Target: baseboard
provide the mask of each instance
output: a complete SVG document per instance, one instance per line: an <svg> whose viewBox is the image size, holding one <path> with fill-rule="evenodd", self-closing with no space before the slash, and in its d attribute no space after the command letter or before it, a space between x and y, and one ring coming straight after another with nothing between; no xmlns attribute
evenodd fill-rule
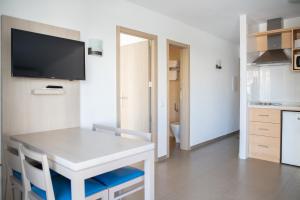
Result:
<svg viewBox="0 0 300 200"><path fill-rule="evenodd" d="M237 131L235 131L219 137L213 139L202 143L191 146L191 150L194 150L207 145L213 143L220 141L226 138L231 137L237 134L239 134L239 130Z"/></svg>
<svg viewBox="0 0 300 200"><path fill-rule="evenodd" d="M169 158L168 155L163 156L156 159L158 160L155 161L160 162L167 160Z"/></svg>

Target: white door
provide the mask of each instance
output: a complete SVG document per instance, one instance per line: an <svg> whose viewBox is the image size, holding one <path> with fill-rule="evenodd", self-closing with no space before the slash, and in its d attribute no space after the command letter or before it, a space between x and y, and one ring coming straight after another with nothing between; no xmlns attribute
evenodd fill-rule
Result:
<svg viewBox="0 0 300 200"><path fill-rule="evenodd" d="M149 84L150 76L150 61L149 40L144 41L135 43L121 46L120 51L120 106L120 124L121 128L150 132L150 121L151 117L150 108L150 97L151 97Z"/></svg>
<svg viewBox="0 0 300 200"><path fill-rule="evenodd" d="M283 112L282 131L282 163L287 164L298 166L300 166L300 116L300 112Z"/></svg>

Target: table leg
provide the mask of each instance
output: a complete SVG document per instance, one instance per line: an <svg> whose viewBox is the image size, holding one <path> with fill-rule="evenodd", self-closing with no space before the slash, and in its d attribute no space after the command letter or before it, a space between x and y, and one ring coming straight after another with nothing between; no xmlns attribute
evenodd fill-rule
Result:
<svg viewBox="0 0 300 200"><path fill-rule="evenodd" d="M84 200L85 198L85 189L84 180L82 179L76 178L72 178L71 181L71 186L72 200Z"/></svg>
<svg viewBox="0 0 300 200"><path fill-rule="evenodd" d="M145 183L144 190L144 199L147 200L154 200L154 191L155 187L154 178L155 174L154 165L154 151L151 151L147 157L147 158L144 162L144 173L145 171L144 180L144 185Z"/></svg>

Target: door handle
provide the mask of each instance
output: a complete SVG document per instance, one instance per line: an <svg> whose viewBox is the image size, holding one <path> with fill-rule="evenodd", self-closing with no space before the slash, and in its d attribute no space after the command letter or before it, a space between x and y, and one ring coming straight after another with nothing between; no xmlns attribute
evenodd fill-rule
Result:
<svg viewBox="0 0 300 200"><path fill-rule="evenodd" d="M127 100L129 98L127 97L120 97L121 100Z"/></svg>

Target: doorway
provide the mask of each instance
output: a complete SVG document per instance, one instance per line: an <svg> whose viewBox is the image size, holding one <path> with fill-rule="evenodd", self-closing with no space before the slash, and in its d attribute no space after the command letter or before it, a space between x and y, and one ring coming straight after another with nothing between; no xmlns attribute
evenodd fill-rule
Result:
<svg viewBox="0 0 300 200"><path fill-rule="evenodd" d="M157 143L157 65L157 36L123 27L117 26L116 44L117 54L117 61L116 59L117 67L117 126L121 128L140 131L149 132L151 133L153 142Z"/></svg>
<svg viewBox="0 0 300 200"><path fill-rule="evenodd" d="M168 126L167 142L168 152L168 157L178 149L185 150L190 150L190 47L189 45L170 40L167 40L167 89L168 95L167 106L168 120L167 118Z"/></svg>

